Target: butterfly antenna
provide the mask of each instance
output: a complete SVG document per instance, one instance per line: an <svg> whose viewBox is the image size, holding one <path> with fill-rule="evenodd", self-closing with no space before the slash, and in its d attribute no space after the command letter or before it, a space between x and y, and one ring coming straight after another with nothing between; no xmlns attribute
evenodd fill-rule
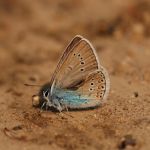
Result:
<svg viewBox="0 0 150 150"><path fill-rule="evenodd" d="M42 87L42 85L34 85L25 83L24 85L27 86L33 86Z"/></svg>

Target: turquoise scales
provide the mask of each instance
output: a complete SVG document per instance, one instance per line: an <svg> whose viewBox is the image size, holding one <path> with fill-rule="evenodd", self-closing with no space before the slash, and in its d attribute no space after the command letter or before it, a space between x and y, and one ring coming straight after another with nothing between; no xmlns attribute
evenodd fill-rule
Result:
<svg viewBox="0 0 150 150"><path fill-rule="evenodd" d="M58 89L56 92L56 96L55 94L53 98L59 99L60 103L62 103L62 107L65 107L66 106L70 108L77 108L81 106L83 104L85 104L89 102L90 101L86 98L81 97L81 94L73 91L67 90Z"/></svg>
<svg viewBox="0 0 150 150"><path fill-rule="evenodd" d="M108 95L109 89L109 80L107 72L99 63L96 53L93 47L88 40L80 36L75 36L75 37L68 46L62 56L51 79L51 87L43 91L43 99L46 101L42 104L47 106L48 107L53 107L59 111L61 111L67 108L74 109L78 109L94 107L98 106L105 101Z"/></svg>

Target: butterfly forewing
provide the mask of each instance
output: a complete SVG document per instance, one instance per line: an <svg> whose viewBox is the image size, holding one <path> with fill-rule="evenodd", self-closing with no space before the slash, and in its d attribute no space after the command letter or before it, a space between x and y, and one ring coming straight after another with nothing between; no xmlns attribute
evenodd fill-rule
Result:
<svg viewBox="0 0 150 150"><path fill-rule="evenodd" d="M90 73L98 69L98 62L96 58L95 54L91 46L86 39L82 39L73 47L67 55L65 60L62 64L57 73L54 80L55 80L55 87L58 88L66 88L74 82L80 80L84 78Z"/></svg>

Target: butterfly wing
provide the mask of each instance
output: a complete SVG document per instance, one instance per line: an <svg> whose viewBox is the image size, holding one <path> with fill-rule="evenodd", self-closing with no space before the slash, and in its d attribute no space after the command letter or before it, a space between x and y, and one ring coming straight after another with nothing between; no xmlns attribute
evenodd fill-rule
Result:
<svg viewBox="0 0 150 150"><path fill-rule="evenodd" d="M69 108L75 109L86 108L90 108L98 106L103 103L106 99L109 91L109 79L106 71L104 68L100 68L99 70L92 73L86 76L86 78L82 81L74 83L72 86L68 87L68 89L61 89L57 88L55 91L55 93L57 96L58 99L59 97L62 101L62 106L66 106Z"/></svg>
<svg viewBox="0 0 150 150"><path fill-rule="evenodd" d="M77 44L82 38L82 36L78 35L76 35L71 41L65 50L62 56L59 61L54 73L53 74L52 78L51 79L51 83L53 83L55 77L60 68L68 54L75 44Z"/></svg>
<svg viewBox="0 0 150 150"><path fill-rule="evenodd" d="M55 71L56 73L54 78L53 81L51 89L51 96L61 100L62 105L66 105L67 107L74 108L80 108L93 107L99 105L102 99L106 98L106 92L107 94L109 89L107 81L108 83L106 72L103 68L99 66L99 63L95 53L94 49L88 40L82 38L69 50L67 52L64 57L64 61L62 61L60 67L59 65L59 70Z"/></svg>
<svg viewBox="0 0 150 150"><path fill-rule="evenodd" d="M60 88L65 88L72 84L74 82L83 79L81 78L85 78L86 75L98 69L98 61L96 57L95 53L92 47L87 40L82 38L77 44L75 44L73 48L65 54L65 59L61 64L61 65L57 71L56 70L57 74L55 74L55 79L53 80L53 84L55 84L55 87Z"/></svg>

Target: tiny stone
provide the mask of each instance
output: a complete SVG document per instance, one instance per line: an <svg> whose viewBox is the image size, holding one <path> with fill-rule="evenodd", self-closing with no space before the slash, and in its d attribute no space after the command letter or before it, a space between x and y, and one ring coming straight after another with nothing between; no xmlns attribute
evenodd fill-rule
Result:
<svg viewBox="0 0 150 150"><path fill-rule="evenodd" d="M138 92L134 92L134 97L138 97L139 96Z"/></svg>
<svg viewBox="0 0 150 150"><path fill-rule="evenodd" d="M125 149L129 146L133 146L132 147L136 145L136 140L131 136L133 135L126 135L126 137L125 135L118 146L119 150L121 150Z"/></svg>
<svg viewBox="0 0 150 150"><path fill-rule="evenodd" d="M21 130L23 128L21 127L23 126L19 125L12 128L14 130Z"/></svg>
<svg viewBox="0 0 150 150"><path fill-rule="evenodd" d="M97 116L95 113L94 115L95 119Z"/></svg>
<svg viewBox="0 0 150 150"><path fill-rule="evenodd" d="M29 80L34 82L39 80L39 79L38 75L33 75L29 77Z"/></svg>

